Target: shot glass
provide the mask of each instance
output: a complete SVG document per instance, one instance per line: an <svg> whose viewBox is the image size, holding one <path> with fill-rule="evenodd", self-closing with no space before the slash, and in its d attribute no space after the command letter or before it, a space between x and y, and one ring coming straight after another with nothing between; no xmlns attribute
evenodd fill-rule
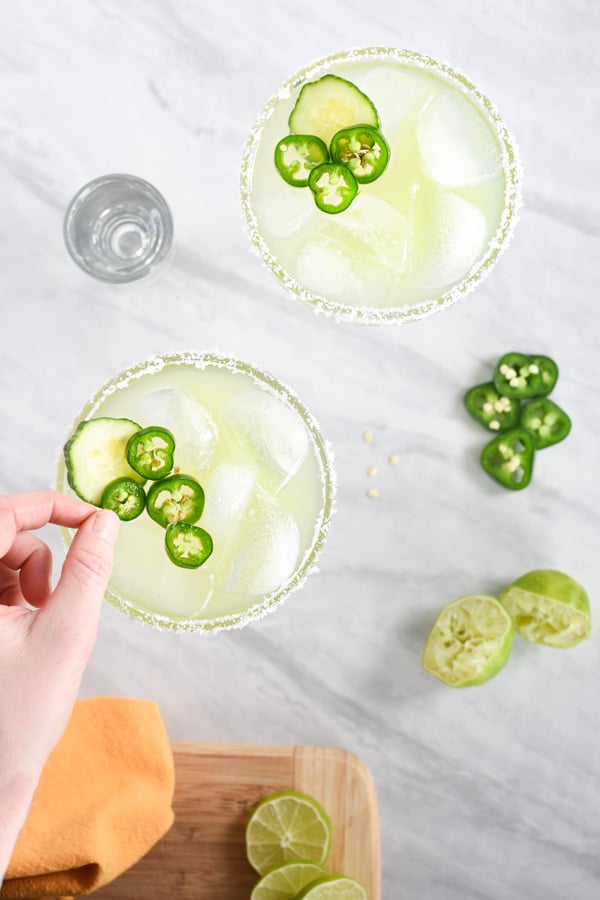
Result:
<svg viewBox="0 0 600 900"><path fill-rule="evenodd" d="M86 273L100 280L113 283L126 283L146 277L165 261L172 244L173 234L173 221L168 205L158 190L140 177L124 174L109 174L93 180L80 189L69 205L64 219L64 239L71 257Z"/></svg>

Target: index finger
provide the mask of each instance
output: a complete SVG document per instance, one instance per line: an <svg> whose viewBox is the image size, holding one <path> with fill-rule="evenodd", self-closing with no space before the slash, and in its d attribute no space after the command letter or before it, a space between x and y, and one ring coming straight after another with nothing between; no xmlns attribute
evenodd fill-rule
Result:
<svg viewBox="0 0 600 900"><path fill-rule="evenodd" d="M95 507L82 501L56 492L39 492L0 496L0 558L9 550L19 532L38 529L50 523L77 528L95 511Z"/></svg>

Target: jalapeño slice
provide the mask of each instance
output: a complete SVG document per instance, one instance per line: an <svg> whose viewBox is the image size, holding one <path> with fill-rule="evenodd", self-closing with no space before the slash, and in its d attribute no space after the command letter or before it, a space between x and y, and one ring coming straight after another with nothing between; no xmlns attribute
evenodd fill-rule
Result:
<svg viewBox="0 0 600 900"><path fill-rule="evenodd" d="M165 534L165 545L167 553L172 562L183 568L198 568L209 558L213 551L213 542L209 533L200 527L181 521L174 524L169 525Z"/></svg>
<svg viewBox="0 0 600 900"><path fill-rule="evenodd" d="M512 430L500 435L490 442L483 450L481 456L481 464L485 471L502 486L512 490L520 490L526 487L531 482L535 449L532 437L528 432L521 428Z"/></svg>
<svg viewBox="0 0 600 900"><path fill-rule="evenodd" d="M337 214L348 208L356 196L358 189L357 181L349 168L343 164L331 163L325 163L314 168L309 175L308 185L313 193L317 207L324 212L331 214Z"/></svg>
<svg viewBox="0 0 600 900"><path fill-rule="evenodd" d="M519 401L500 395L492 382L475 386L468 391L464 398L464 404L468 412L485 427L491 431L501 433L515 427L518 423L520 407Z"/></svg>
<svg viewBox="0 0 600 900"><path fill-rule="evenodd" d="M540 390L539 396L548 396L554 388L557 382L559 374L558 366L552 358L542 355L533 355L530 360L540 369L542 381L542 390Z"/></svg>
<svg viewBox="0 0 600 900"><path fill-rule="evenodd" d="M316 166L328 162L329 154L326 144L318 137L313 135L301 135L291 134L279 141L275 149L274 161L277 169L284 180L292 186L307 187L310 173Z"/></svg>
<svg viewBox="0 0 600 900"><path fill-rule="evenodd" d="M170 473L173 467L175 443L173 435L165 428L153 426L141 430L132 435L128 442L126 450L127 460L132 469L140 475L149 480L160 480Z"/></svg>
<svg viewBox="0 0 600 900"><path fill-rule="evenodd" d="M493 380L496 388L500 394L512 399L529 399L545 393L542 374L540 367L532 357L516 352L511 352L502 356L496 367Z"/></svg>
<svg viewBox="0 0 600 900"><path fill-rule="evenodd" d="M144 510L146 503L146 497L144 489L141 484L128 477L122 477L114 480L103 490L100 506L115 512L121 521L130 521L138 517Z"/></svg>
<svg viewBox="0 0 600 900"><path fill-rule="evenodd" d="M330 147L331 158L334 162L343 164L348 166L358 183L369 183L379 178L387 166L389 158L389 147L382 134L374 128L367 125L358 125L338 131L332 139Z"/></svg>
<svg viewBox="0 0 600 900"><path fill-rule="evenodd" d="M155 482L150 487L147 497L147 511L151 518L164 528L176 523L183 522L191 524L199 520L203 510L205 499L204 490L196 480L189 476L176 474Z"/></svg>
<svg viewBox="0 0 600 900"><path fill-rule="evenodd" d="M567 437L571 429L571 421L567 413L551 400L546 398L530 400L523 407L520 422L521 427L530 433L536 449L540 450L561 442Z"/></svg>

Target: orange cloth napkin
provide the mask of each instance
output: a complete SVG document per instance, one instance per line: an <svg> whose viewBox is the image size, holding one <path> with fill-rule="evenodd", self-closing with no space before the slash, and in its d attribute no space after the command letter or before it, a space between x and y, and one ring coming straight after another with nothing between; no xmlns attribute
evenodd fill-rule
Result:
<svg viewBox="0 0 600 900"><path fill-rule="evenodd" d="M141 858L171 826L174 818L171 806L174 787L174 767L170 744L157 706L153 702L116 698L94 698L77 702L67 729L46 763L26 823L17 843L0 896L16 898L38 898L87 893L111 881Z"/></svg>

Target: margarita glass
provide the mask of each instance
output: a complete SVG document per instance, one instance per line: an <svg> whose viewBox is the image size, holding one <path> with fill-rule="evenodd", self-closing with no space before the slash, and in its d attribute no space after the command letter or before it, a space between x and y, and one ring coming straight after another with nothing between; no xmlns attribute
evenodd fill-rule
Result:
<svg viewBox="0 0 600 900"><path fill-rule="evenodd" d="M332 514L335 483L331 453L312 416L292 391L266 372L228 356L192 352L155 357L126 370L104 385L84 407L70 431L71 439L81 422L100 419L107 423L132 420L144 429L154 426L168 429L175 437L174 470L199 481L205 493L205 504L198 525L212 536L214 551L200 568L180 568L165 551L165 529L150 517L150 491L147 510L133 521L122 522L107 599L120 610L153 626L179 631L214 631L242 626L273 609L305 581L324 543ZM61 459L56 489L72 494L73 474Z"/></svg>
<svg viewBox="0 0 600 900"><path fill-rule="evenodd" d="M492 103L473 83L451 66L420 53L388 48L366 48L328 56L292 76L265 105L247 142L241 172L242 207L250 237L263 262L293 297L338 320L366 324L393 324L418 319L445 308L474 289L489 272L511 238L521 200L519 159L515 143ZM337 161L332 131L366 125L378 128L390 153L383 172L369 183L361 183L351 205L324 213L313 183L302 189L282 172L282 149L289 153L284 138L294 139L299 130L310 137L309 153L317 166L329 148L331 164ZM356 92L357 103L345 103L346 114L370 118L368 122L342 121L339 98L325 95L327 85L339 88L340 78ZM303 90L318 83L318 91Z"/></svg>

